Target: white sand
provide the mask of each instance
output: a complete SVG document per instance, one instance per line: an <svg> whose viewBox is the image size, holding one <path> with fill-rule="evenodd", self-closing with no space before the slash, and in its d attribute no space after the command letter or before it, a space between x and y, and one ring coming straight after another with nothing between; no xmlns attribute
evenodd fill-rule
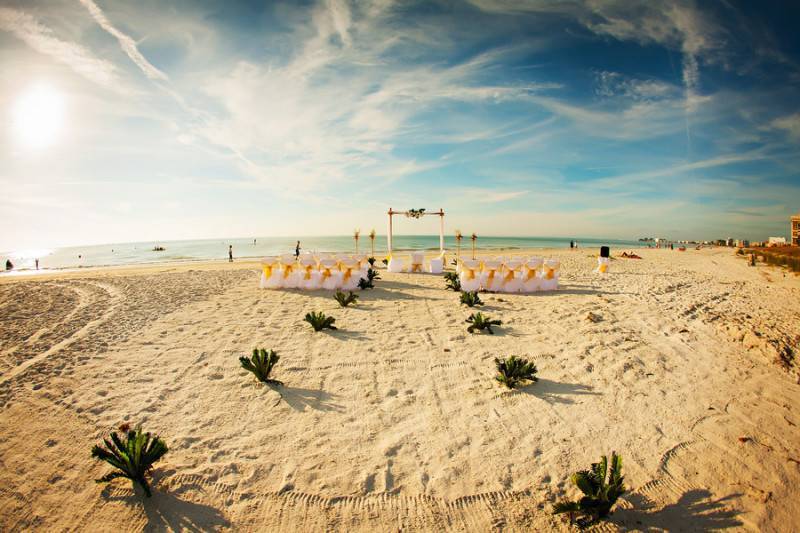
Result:
<svg viewBox="0 0 800 533"><path fill-rule="evenodd" d="M549 252L563 261L562 290L530 295L484 295L484 312L503 321L495 336L467 334L465 320L470 313L437 275L383 274L377 289L362 293L357 308L340 309L329 293L259 290L256 264L227 263L102 270L2 281L0 295L0 530L229 529L256 531L528 530L569 529L564 518L549 513L554 500L577 494L567 477L613 449L622 454L629 492L605 529L792 530L800 521L800 400L796 356L800 335L800 279L766 267L749 268L729 250L643 251L644 261L616 259L608 276L593 276L591 250ZM89 456L91 445L122 420L140 424L166 439L171 451L156 467L154 498L143 502L123 479L101 486L92 481L110 469ZM540 382L509 393L494 382L494 356L530 356L538 365ZM236 360L256 346L276 349L282 357L274 373L286 386L275 390L257 384ZM312 309L335 315L339 332L314 333L301 318ZM585 319L590 311L603 319L596 323Z"/></svg>

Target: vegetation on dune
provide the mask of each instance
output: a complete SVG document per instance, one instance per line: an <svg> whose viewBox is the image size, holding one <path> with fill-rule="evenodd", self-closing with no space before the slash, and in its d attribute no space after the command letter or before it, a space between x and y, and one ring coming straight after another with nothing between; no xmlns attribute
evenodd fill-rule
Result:
<svg viewBox="0 0 800 533"><path fill-rule="evenodd" d="M481 331L486 330L488 333L493 334L492 326L497 326L501 325L501 320L494 320L479 312L473 314L467 319L467 323L472 324L466 329L470 333L474 333L477 331Z"/></svg>
<svg viewBox="0 0 800 533"><path fill-rule="evenodd" d="M249 359L244 356L239 357L240 365L246 370L252 373L261 382L282 385L282 382L269 377L273 368L280 358L274 350L268 350L263 349L254 349L252 355Z"/></svg>
<svg viewBox="0 0 800 533"><path fill-rule="evenodd" d="M124 424L119 427L122 437L115 431L111 431L110 438L102 439L105 446L96 445L92 448L91 456L112 465L116 470L96 480L96 483L105 483L117 478L125 478L131 480L134 487L138 485L143 489L146 496L150 498L152 494L145 475L152 469L153 465L167 453L168 448L164 441L158 437L142 431L141 426L131 430L130 425Z"/></svg>
<svg viewBox="0 0 800 533"><path fill-rule="evenodd" d="M461 290L461 286L459 277L457 273L453 272L444 272L444 278L446 281L446 288L457 292Z"/></svg>
<svg viewBox="0 0 800 533"><path fill-rule="evenodd" d="M535 382L539 380L536 376L538 370L535 364L523 358L519 358L515 356L511 356L503 360L495 358L495 363L499 374L495 378L498 382L504 385L510 389L514 389L524 381L528 381Z"/></svg>
<svg viewBox="0 0 800 533"><path fill-rule="evenodd" d="M370 267L373 267L376 261L376 258L374 257L369 257L367 260L370 265Z"/></svg>
<svg viewBox="0 0 800 533"><path fill-rule="evenodd" d="M600 462L592 464L591 469L577 472L571 476L572 483L578 487L584 496L576 501L563 501L555 504L553 510L554 514L569 513L571 520L576 514L580 515L577 521L578 526L582 528L588 527L609 515L619 496L625 492L622 473L622 458L612 451L610 465L606 456L602 456Z"/></svg>
<svg viewBox="0 0 800 533"><path fill-rule="evenodd" d="M483 305L483 303L476 291L471 292L465 292L460 295L460 303L468 306L469 307L473 307L476 305Z"/></svg>
<svg viewBox="0 0 800 533"><path fill-rule="evenodd" d="M358 298L351 290L347 295L338 289L334 295L334 299L338 302L341 307L347 307L351 304L356 302Z"/></svg>
<svg viewBox="0 0 800 533"><path fill-rule="evenodd" d="M760 248L747 249L743 252L753 253L757 259L771 266L782 266L794 272L800 272L800 248L796 247L782 246L784 247Z"/></svg>
<svg viewBox="0 0 800 533"><path fill-rule="evenodd" d="M327 316L322 312L311 312L306 314L304 320L310 324L316 333L317 332L326 329L336 330L337 328L332 324L335 322L335 318Z"/></svg>

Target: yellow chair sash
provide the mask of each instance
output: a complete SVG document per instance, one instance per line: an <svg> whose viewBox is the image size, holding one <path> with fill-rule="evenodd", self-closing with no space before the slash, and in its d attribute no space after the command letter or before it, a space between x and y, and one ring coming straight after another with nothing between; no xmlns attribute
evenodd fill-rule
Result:
<svg viewBox="0 0 800 533"><path fill-rule="evenodd" d="M605 263L601 263L599 266L599 272L604 273L606 273L608 265Z"/></svg>
<svg viewBox="0 0 800 533"><path fill-rule="evenodd" d="M490 284L493 280L495 275L495 271L494 269L490 269L488 272L488 281Z"/></svg>
<svg viewBox="0 0 800 533"><path fill-rule="evenodd" d="M304 279L306 280L310 280L311 278L311 274L313 267L312 265L309 265L305 266L305 272Z"/></svg>
<svg viewBox="0 0 800 533"><path fill-rule="evenodd" d="M323 267L322 276L323 281L331 276L331 272L330 268L327 267Z"/></svg>
<svg viewBox="0 0 800 533"><path fill-rule="evenodd" d="M538 268L529 268L524 281L528 281L535 277L537 273Z"/></svg>
<svg viewBox="0 0 800 533"><path fill-rule="evenodd" d="M262 265L263 274L267 280L268 279L271 278L272 274L273 267L270 263L270 265Z"/></svg>
<svg viewBox="0 0 800 533"><path fill-rule="evenodd" d="M552 280L556 271L556 268L546 267L547 271L545 276L547 280Z"/></svg>
<svg viewBox="0 0 800 533"><path fill-rule="evenodd" d="M411 271L414 272L422 272L422 264L420 263L412 263L411 268L412 266Z"/></svg>
<svg viewBox="0 0 800 533"><path fill-rule="evenodd" d="M466 267L462 265L462 273L466 273L466 278L469 280L474 280L475 278L475 269L469 268Z"/></svg>
<svg viewBox="0 0 800 533"><path fill-rule="evenodd" d="M345 281L349 280L352 275L352 268L350 267L345 267L343 279Z"/></svg>
<svg viewBox="0 0 800 533"><path fill-rule="evenodd" d="M509 282L513 280L515 276L515 273L516 269L513 269L509 268L504 278L504 282Z"/></svg>
<svg viewBox="0 0 800 533"><path fill-rule="evenodd" d="M283 277L286 278L290 275L293 269L293 265L289 264L285 264L284 266L283 273Z"/></svg>

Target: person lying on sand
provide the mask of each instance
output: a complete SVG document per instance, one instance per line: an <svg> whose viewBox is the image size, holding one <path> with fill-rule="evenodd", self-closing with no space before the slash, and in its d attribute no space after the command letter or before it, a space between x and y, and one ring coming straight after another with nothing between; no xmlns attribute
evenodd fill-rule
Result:
<svg viewBox="0 0 800 533"><path fill-rule="evenodd" d="M621 257L627 258L638 259L642 259L642 257L637 255L637 254L630 252L631 253L625 252L624 251L621 255Z"/></svg>

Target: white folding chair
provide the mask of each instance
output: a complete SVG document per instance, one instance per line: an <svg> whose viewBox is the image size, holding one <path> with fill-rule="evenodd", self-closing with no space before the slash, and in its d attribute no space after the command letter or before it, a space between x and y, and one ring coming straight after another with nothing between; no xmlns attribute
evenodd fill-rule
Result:
<svg viewBox="0 0 800 533"><path fill-rule="evenodd" d="M478 291L481 286L480 261L476 260L461 260L461 272L459 276L462 291L469 292Z"/></svg>
<svg viewBox="0 0 800 533"><path fill-rule="evenodd" d="M360 271L358 261L354 259L351 259L340 262L340 273L342 276L341 289L347 291L351 291L357 288L360 278Z"/></svg>
<svg viewBox="0 0 800 533"><path fill-rule="evenodd" d="M282 279L281 272L280 273L278 258L274 256L268 256L263 258L261 262L262 270L262 274L260 280L260 287L263 288L273 289L280 288Z"/></svg>
<svg viewBox="0 0 800 533"><path fill-rule="evenodd" d="M321 259L319 265L319 269L321 277L321 287L326 290L333 290L341 288L343 274L337 267L337 260L330 258L325 259Z"/></svg>
<svg viewBox="0 0 800 533"><path fill-rule="evenodd" d="M496 260L488 260L483 262L483 266L481 284L484 289L488 291L497 292L501 290L503 286L503 278L501 274L501 262Z"/></svg>
<svg viewBox="0 0 800 533"><path fill-rule="evenodd" d="M424 252L414 252L411 254L411 258L409 272L423 272Z"/></svg>
<svg viewBox="0 0 800 533"><path fill-rule="evenodd" d="M522 292L530 293L531 292L535 292L541 289L541 269L543 262L542 258L538 257L531 257L522 267Z"/></svg>
<svg viewBox="0 0 800 533"><path fill-rule="evenodd" d="M302 289L309 290L315 290L321 288L321 274L319 270L317 270L317 260L310 254L302 254L299 260L299 266L295 274L297 278L296 282L296 286Z"/></svg>
<svg viewBox="0 0 800 533"><path fill-rule="evenodd" d="M516 259L512 259L505 262L503 273L503 282L502 291L508 293L514 293L522 291L522 269L523 261Z"/></svg>
<svg viewBox="0 0 800 533"><path fill-rule="evenodd" d="M544 262L541 283L541 288L545 291L556 290L558 287L560 272L560 261L553 259L549 259Z"/></svg>

